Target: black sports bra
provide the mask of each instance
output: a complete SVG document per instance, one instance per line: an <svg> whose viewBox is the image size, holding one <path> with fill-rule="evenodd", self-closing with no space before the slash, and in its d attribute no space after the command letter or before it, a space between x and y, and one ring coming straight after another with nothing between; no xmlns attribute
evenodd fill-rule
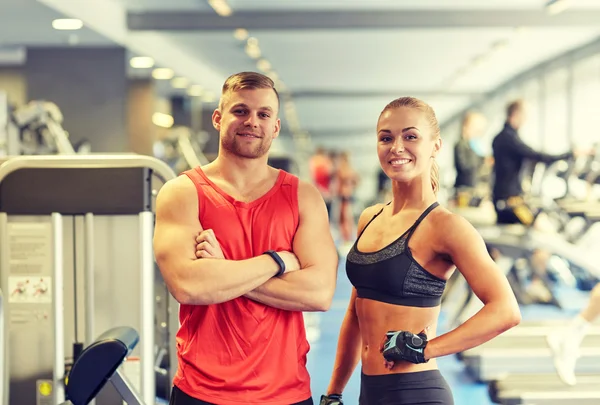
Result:
<svg viewBox="0 0 600 405"><path fill-rule="evenodd" d="M417 227L430 212L439 205L436 201L426 209L412 226L396 240L385 247L375 252L363 253L357 250L358 241L371 222L382 212L383 208L370 220L361 232L347 256L346 263L346 270L348 278L356 289L358 297L370 299L392 304L419 307L433 307L440 304L446 281L437 277L430 273L415 261L408 246L411 237Z"/></svg>

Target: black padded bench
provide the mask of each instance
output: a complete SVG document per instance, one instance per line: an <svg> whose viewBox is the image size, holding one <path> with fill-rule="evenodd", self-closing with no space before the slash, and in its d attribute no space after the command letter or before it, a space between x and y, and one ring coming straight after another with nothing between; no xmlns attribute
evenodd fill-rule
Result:
<svg viewBox="0 0 600 405"><path fill-rule="evenodd" d="M140 395L134 390L131 384L123 374L118 369L137 344L139 340L139 334L131 327L118 327L109 330L97 338L94 342L84 349L71 369L66 387L66 397L68 401L60 405L86 405L95 398L106 383L110 381L123 399L129 405L144 405Z"/></svg>

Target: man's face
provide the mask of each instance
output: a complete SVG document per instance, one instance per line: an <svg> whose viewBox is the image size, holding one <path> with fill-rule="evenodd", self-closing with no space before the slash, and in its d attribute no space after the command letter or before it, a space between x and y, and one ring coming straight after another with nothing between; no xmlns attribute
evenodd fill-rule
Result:
<svg viewBox="0 0 600 405"><path fill-rule="evenodd" d="M526 118L526 113L525 106L522 106L514 112L513 116L512 123L515 129L520 129L518 128L522 127L525 122Z"/></svg>
<svg viewBox="0 0 600 405"><path fill-rule="evenodd" d="M225 94L220 108L213 113L213 126L219 131L221 147L229 153L242 158L255 159L263 156L268 153L273 140L279 135L280 127L280 121L277 117L278 111L278 101L275 92L271 89L243 89Z"/></svg>

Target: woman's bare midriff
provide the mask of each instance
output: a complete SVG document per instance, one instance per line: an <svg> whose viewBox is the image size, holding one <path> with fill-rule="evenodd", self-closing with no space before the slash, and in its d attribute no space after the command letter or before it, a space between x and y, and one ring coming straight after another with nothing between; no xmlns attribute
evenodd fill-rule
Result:
<svg viewBox="0 0 600 405"><path fill-rule="evenodd" d="M356 298L356 310L361 332L362 342L361 360L362 364L362 372L367 375L378 375L395 373L412 372L437 369L437 364L434 358L425 363L415 364L405 361L397 362L392 370L386 368L383 356L380 350L382 344L388 331L408 331L416 334L422 331L426 333L429 341L436 336L437 322L440 310L440 306L428 308L414 307L388 304L367 299Z"/></svg>

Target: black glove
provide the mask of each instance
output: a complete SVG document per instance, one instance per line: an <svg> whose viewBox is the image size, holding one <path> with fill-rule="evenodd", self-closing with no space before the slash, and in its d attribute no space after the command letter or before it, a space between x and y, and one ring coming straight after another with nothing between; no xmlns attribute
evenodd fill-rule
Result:
<svg viewBox="0 0 600 405"><path fill-rule="evenodd" d="M343 405L342 399L342 395L340 394L332 394L328 395L322 395L320 401L319 405Z"/></svg>
<svg viewBox="0 0 600 405"><path fill-rule="evenodd" d="M386 334L387 339L382 352L384 357L387 361L394 362L401 360L407 361L416 364L428 362L424 357L424 350L428 342L426 334L422 332L416 335L410 332L404 331L391 331Z"/></svg>

